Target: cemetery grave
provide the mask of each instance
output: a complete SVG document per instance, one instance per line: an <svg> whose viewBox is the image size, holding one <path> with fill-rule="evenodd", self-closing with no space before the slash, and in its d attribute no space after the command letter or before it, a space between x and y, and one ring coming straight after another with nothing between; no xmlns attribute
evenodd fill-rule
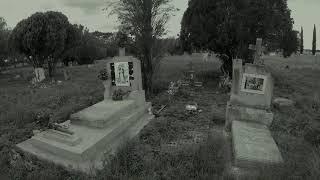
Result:
<svg viewBox="0 0 320 180"><path fill-rule="evenodd" d="M231 131L234 162L234 166L239 168L261 170L260 168L267 166L281 167L283 160L282 156L268 128L272 123L274 116L271 110L273 91L273 79L270 72L266 70L264 63L260 58L262 39L257 39L257 43L255 48L249 47L255 50L254 64L250 64L246 63L243 68L243 62L239 59L235 59L233 62L233 80L230 99L226 109L226 130Z"/></svg>
<svg viewBox="0 0 320 180"><path fill-rule="evenodd" d="M130 56L119 56L109 61L106 66L108 75L111 79L104 79L105 90L104 95L104 100L80 111L70 116L71 123L66 127L62 124L56 124L56 128L47 130L36 134L30 139L16 145L24 151L32 154L42 159L47 160L68 167L89 173L91 169L102 169L102 162L104 153L114 152L118 146L127 140L133 137L153 118L154 115L147 113L152 104L145 102L145 93L142 88L141 69L140 61ZM111 94L121 89L130 92L128 97L120 100L114 100Z"/></svg>

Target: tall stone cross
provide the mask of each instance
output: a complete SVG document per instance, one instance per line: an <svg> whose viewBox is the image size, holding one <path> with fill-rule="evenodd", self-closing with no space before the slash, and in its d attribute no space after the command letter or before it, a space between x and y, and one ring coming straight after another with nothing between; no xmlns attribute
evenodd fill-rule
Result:
<svg viewBox="0 0 320 180"><path fill-rule="evenodd" d="M254 50L255 51L254 58L254 64L263 65L264 63L263 59L260 58L261 55L263 50L262 43L262 38L257 38L256 41L256 45L254 45L250 44L249 47L250 50Z"/></svg>

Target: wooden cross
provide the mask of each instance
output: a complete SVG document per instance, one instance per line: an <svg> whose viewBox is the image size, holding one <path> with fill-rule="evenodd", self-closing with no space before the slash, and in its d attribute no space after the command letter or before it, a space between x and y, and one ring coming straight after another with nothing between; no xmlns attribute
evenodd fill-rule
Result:
<svg viewBox="0 0 320 180"><path fill-rule="evenodd" d="M260 58L261 55L263 50L262 43L262 38L257 38L256 41L256 45L254 45L250 44L249 47L250 50L254 50L255 51L254 58L254 64L263 65L264 63L263 59Z"/></svg>

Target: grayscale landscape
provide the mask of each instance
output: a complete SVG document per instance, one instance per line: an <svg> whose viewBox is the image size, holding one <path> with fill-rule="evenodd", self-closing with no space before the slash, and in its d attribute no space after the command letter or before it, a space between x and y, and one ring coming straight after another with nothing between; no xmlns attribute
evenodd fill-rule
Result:
<svg viewBox="0 0 320 180"><path fill-rule="evenodd" d="M125 180L215 179L271 179L320 179L320 55L317 44L318 22L320 3L314 0L299 1L295 0L135 0L58 0L54 1L44 0L19 1L15 0L0 0L0 180L84 180L88 179Z"/></svg>

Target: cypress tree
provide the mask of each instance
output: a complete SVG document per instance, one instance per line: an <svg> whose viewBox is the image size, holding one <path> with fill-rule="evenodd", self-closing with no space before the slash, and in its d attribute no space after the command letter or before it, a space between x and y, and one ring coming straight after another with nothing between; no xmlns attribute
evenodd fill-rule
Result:
<svg viewBox="0 0 320 180"><path fill-rule="evenodd" d="M301 27L300 40L300 54L303 54L304 48L304 42L303 31L303 27Z"/></svg>
<svg viewBox="0 0 320 180"><path fill-rule="evenodd" d="M312 54L315 55L316 53L316 27L314 24L313 36L312 49Z"/></svg>

